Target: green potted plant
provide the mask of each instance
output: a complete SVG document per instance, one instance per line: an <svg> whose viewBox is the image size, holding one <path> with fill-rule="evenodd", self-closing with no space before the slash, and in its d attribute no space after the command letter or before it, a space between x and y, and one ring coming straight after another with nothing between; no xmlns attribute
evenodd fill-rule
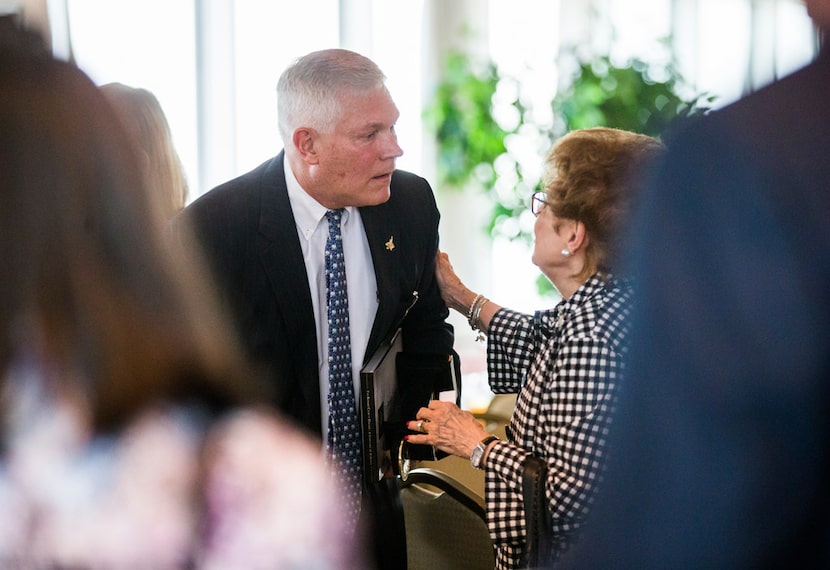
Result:
<svg viewBox="0 0 830 570"><path fill-rule="evenodd" d="M522 97L521 84L517 79L502 74L492 61L477 62L464 53L452 52L445 61L444 75L424 113L425 122L434 132L438 150L438 180L441 188L460 188L475 184L489 195L492 206L486 230L490 236L531 241L532 225L527 218L527 206L530 195L541 186L536 170L523 168L522 161L510 148L510 137L528 137L535 140L538 154L534 159L540 164L551 143L570 130L595 126L615 127L660 137L673 122L707 111L714 98L697 94L685 83L672 62L660 65L634 58L622 64L614 64L607 54L581 60L573 49L562 53L561 64L570 63L573 72L550 102L553 113L553 125L536 124L532 119L532 110ZM502 90L516 95L498 104L509 106L509 112L496 113L496 94L506 81L511 83L511 89ZM545 293L552 288L547 280L539 279L540 292ZM496 116L510 116L510 121L498 120Z"/></svg>

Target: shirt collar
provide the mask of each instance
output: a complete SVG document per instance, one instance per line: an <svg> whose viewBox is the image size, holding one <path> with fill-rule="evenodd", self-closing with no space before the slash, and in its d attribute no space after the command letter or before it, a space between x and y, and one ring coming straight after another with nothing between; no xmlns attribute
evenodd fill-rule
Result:
<svg viewBox="0 0 830 570"><path fill-rule="evenodd" d="M563 302L567 308L580 305L595 295L600 290L604 289L607 284L614 281L614 277L608 274L602 275L595 273L579 287L573 295L567 300Z"/></svg>
<svg viewBox="0 0 830 570"><path fill-rule="evenodd" d="M547 338L553 331L561 326L563 317L575 307L582 305L587 300L591 298L598 292L614 281L614 277L609 274L602 275L595 273L578 288L570 298L561 300L553 309L538 312L539 330Z"/></svg>
<svg viewBox="0 0 830 570"><path fill-rule="evenodd" d="M299 230L300 235L309 240L328 210L313 198L300 186L287 159L284 163L285 177L288 194L296 224ZM347 223L355 207L346 207L343 217L343 225Z"/></svg>

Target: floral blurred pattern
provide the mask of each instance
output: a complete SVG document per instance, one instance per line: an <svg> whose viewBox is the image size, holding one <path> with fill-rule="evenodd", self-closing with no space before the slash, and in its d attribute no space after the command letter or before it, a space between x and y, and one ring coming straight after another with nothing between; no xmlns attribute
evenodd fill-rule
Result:
<svg viewBox="0 0 830 570"><path fill-rule="evenodd" d="M321 462L308 460L320 454L319 447L291 426L267 412L241 410L211 424L200 410L170 407L145 413L121 434L91 439L81 411L71 398L49 398L49 375L31 366L15 366L7 378L4 404L12 403L12 420L6 431L6 455L0 469L0 568L166 569L195 568L210 570L272 568L341 569L359 567L358 556L345 534L335 496L336 486Z"/></svg>

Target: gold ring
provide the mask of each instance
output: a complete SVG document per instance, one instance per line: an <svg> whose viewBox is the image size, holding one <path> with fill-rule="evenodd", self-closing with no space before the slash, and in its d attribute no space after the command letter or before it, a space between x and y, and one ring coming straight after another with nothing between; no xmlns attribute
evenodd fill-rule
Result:
<svg viewBox="0 0 830 570"><path fill-rule="evenodd" d="M423 432L423 421L419 421L417 425L417 427L419 432Z"/></svg>

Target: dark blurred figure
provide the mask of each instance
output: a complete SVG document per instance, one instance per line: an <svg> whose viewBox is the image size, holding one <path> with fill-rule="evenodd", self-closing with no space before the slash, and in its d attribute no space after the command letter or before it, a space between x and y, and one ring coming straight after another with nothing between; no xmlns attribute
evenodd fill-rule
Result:
<svg viewBox="0 0 830 570"><path fill-rule="evenodd" d="M255 404L267 397L217 311L204 277L189 260L169 257L161 232L161 219L151 200L134 147L98 88L73 65L51 59L24 31L19 39L3 39L0 55L0 359L0 568L353 568L361 565L355 556L360 541L348 542L318 447L277 415Z"/></svg>
<svg viewBox="0 0 830 570"><path fill-rule="evenodd" d="M681 569L830 568L830 238L830 55L826 41L815 63L691 125L668 143L669 154L658 174L639 222L639 234L633 257L639 279L629 375L621 400L605 494L597 502L593 527L565 566L575 568ZM807 0L807 8L817 27L830 30L830 0Z"/></svg>
<svg viewBox="0 0 830 570"><path fill-rule="evenodd" d="M16 49L22 49L31 52L40 52L44 54L49 54L49 49L44 36L31 30L24 30L24 22L21 13L19 11L11 11L7 13L0 14L0 49L6 49L12 47Z"/></svg>
<svg viewBox="0 0 830 570"><path fill-rule="evenodd" d="M110 83L100 87L104 94L115 110L138 147L148 186L152 192L156 193L165 221L183 209L187 200L188 186L182 165L174 144L168 121L156 96L146 89L132 87L119 83Z"/></svg>

